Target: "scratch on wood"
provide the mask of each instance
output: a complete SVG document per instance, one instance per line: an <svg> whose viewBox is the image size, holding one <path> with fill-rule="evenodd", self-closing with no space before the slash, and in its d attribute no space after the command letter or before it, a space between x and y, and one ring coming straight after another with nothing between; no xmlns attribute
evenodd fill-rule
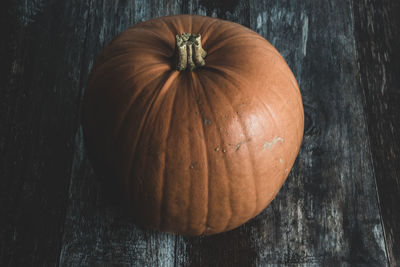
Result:
<svg viewBox="0 0 400 267"><path fill-rule="evenodd" d="M308 39L308 16L304 13L301 14L301 19L303 20L302 33L302 51L304 56L306 56L307 43Z"/></svg>

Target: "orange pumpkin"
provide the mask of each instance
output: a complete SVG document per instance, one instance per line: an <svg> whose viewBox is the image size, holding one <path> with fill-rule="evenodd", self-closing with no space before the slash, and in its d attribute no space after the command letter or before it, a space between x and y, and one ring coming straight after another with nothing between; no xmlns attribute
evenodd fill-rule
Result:
<svg viewBox="0 0 400 267"><path fill-rule="evenodd" d="M215 234L235 228L257 215L272 201L286 179L298 153L303 136L304 116L301 97L295 77L277 50L261 36L247 28L235 23L203 16L181 15L153 19L133 26L114 39L96 60L87 84L83 107L83 123L84 139L95 171L107 178L109 182L117 186L129 212L139 224L165 231L190 235Z"/></svg>

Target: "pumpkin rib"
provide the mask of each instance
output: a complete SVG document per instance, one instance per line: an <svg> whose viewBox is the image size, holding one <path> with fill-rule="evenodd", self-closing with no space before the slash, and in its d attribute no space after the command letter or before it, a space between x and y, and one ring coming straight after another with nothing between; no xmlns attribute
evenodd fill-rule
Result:
<svg viewBox="0 0 400 267"><path fill-rule="evenodd" d="M98 62L94 63L96 64L95 68L90 76L88 80L88 84L89 88L91 88L90 84L93 80L96 84L99 80L101 81L104 77L102 76L106 75L113 76L116 69L114 68L113 67L113 71L109 71L110 65L112 66L116 65L119 68L123 69L123 70L128 68L132 66L132 63L128 60L127 62L127 56L125 55L116 57L115 59L113 58L107 58L105 54L105 58L101 61L103 62ZM121 60L124 60L124 63L120 63Z"/></svg>
<svg viewBox="0 0 400 267"><path fill-rule="evenodd" d="M189 179L186 179L189 181L188 192L188 203L187 207L186 214L188 214L186 224L184 228L185 229L184 232L188 233L188 229L190 226L191 218L190 214L192 202L192 195L193 197L192 191L193 187L192 176L190 175ZM189 98L189 91L191 90L183 90L186 95L186 103L189 108L190 103ZM188 153L190 158L189 162L193 162L193 160L192 153ZM188 84L190 84L190 82L187 76L185 76L185 79ZM190 126L190 120L187 120L187 125ZM189 145L191 140L190 136L189 135L188 140Z"/></svg>
<svg viewBox="0 0 400 267"><path fill-rule="evenodd" d="M202 122L200 122L202 132L203 136L203 143L202 141L204 152L204 161L206 172L205 170L206 175L207 187L206 185L207 191L207 203L206 214L203 216L205 217L204 230L202 230L202 233L206 232L207 224L208 220L209 204L210 204L209 197L209 191L210 191L209 187L210 181L209 183L210 175L209 162L210 158L208 154L208 150L206 140L205 141L206 135L205 130ZM198 90L204 90L204 88L199 79L198 76L194 76L197 78L193 79L200 85L200 87L194 86L193 88L199 88ZM194 101L196 102L197 109L199 113L199 116L201 116L201 110L198 101ZM199 98L197 90L193 89L193 92L197 99Z"/></svg>
<svg viewBox="0 0 400 267"><path fill-rule="evenodd" d="M124 33L113 41L113 46L107 46L104 50L100 56L109 54L109 57L113 58L117 56L123 56L120 54L129 54L136 49L143 48L147 48L152 49L152 53L158 53L167 49L171 51L173 49L169 43L165 40L161 40L160 36L157 35L153 32L146 29L134 29ZM162 45L158 46L153 45L155 42L149 41L146 35L153 36L162 41ZM126 61L125 57L124 60L122 62ZM140 33L134 33L138 31ZM137 36L139 35L145 35L143 36ZM134 37L129 35L134 35Z"/></svg>
<svg viewBox="0 0 400 267"><path fill-rule="evenodd" d="M222 49L231 49L238 48L242 50L243 48L243 44L233 44L228 47L229 46L222 46L210 51L209 55L210 54L214 54L217 50L218 51ZM262 49L262 51L266 51L270 53L277 55L275 56L280 56L274 49L262 48L256 45L248 45L247 44L246 49L252 50L255 49ZM242 39L253 39L249 37L242 37L244 38L239 38Z"/></svg>
<svg viewBox="0 0 400 267"><path fill-rule="evenodd" d="M175 36L177 34L183 33L184 31L185 26L183 25L182 20L170 20L171 22L171 26L172 24L171 28L175 30L176 30L177 33L172 36Z"/></svg>
<svg viewBox="0 0 400 267"><path fill-rule="evenodd" d="M204 46L208 37L208 35L204 34L208 32L210 27L215 23L218 21L216 20L214 21L213 21L207 24L208 23L203 22L201 25L200 29L198 31L199 34L201 34L203 49L204 47ZM208 28L206 29L202 29L206 26L208 26Z"/></svg>
<svg viewBox="0 0 400 267"><path fill-rule="evenodd" d="M217 30L212 33L210 33L210 35L217 36L209 45L210 47L207 52L209 55L214 53L216 51L224 47L226 43L225 39L221 41L221 40L218 39L222 37L220 36L230 30L235 29L232 33L233 38L237 36L237 31L236 26L233 26L226 29L221 33L218 33L218 30ZM230 35L229 38L232 38ZM213 43L216 42L217 42L217 44Z"/></svg>
<svg viewBox="0 0 400 267"><path fill-rule="evenodd" d="M271 110L269 106L259 99L259 101L263 106L266 112L266 114L268 114L271 120L274 125L275 129L279 131L279 128L277 124L277 121L275 113Z"/></svg>
<svg viewBox="0 0 400 267"><path fill-rule="evenodd" d="M211 65L206 65L206 68L215 69L219 69L220 71L221 67L223 70L228 70L233 73L236 73L235 67L233 66L223 66L223 67L215 63ZM268 52L268 54L273 54L271 55L276 56L282 61L284 61L283 57L279 54L273 49L271 49L261 48L262 50ZM239 48L244 46L242 45L238 45L234 47L229 47L230 49L233 48ZM295 89L298 88L291 82L292 86L294 86ZM253 46L257 49L260 49L259 47ZM242 65L239 66L242 67ZM281 65L283 64L278 64ZM282 70L281 73L283 72Z"/></svg>
<svg viewBox="0 0 400 267"><path fill-rule="evenodd" d="M270 119L274 125L275 129L280 132L280 130L280 129L277 125L276 115L275 114L268 105L263 102L258 96L257 99L263 106L266 113L267 114L269 115ZM257 209L253 215L253 217L257 215L259 213ZM284 181L287 176L286 173L283 178ZM281 176L283 175L278 173L277 175ZM281 133L278 135L281 136L282 136ZM277 189L281 188L281 186ZM267 204L268 206L268 201ZM275 193L274 195L276 195Z"/></svg>
<svg viewBox="0 0 400 267"><path fill-rule="evenodd" d="M152 64L137 72L131 72L132 76L127 79L138 77L137 76L147 72L151 70L156 73L159 72L164 72L158 76L162 76L165 72L170 71L170 68L166 67L165 63L159 62ZM101 79L107 78L107 74L108 75L114 76L114 72L106 71L104 66L104 69L101 64L96 70L97 73L89 78L88 83L89 87L93 80L103 80ZM116 65L120 68L125 69L130 69L132 64L127 64L126 62L126 65L118 63L118 61L114 62L107 62L107 64L112 66ZM97 77L98 76L101 78L97 79L96 79ZM126 60L126 56L122 58L125 58ZM106 67L109 68L109 66Z"/></svg>
<svg viewBox="0 0 400 267"><path fill-rule="evenodd" d="M162 152L163 157L162 162L163 160L163 164L159 164L161 165L163 169L159 171L160 175L160 182L161 194L160 199L161 199L160 203L161 203L159 208L160 210L159 217L159 221L158 219L159 225L157 226L161 229L163 226L162 222L164 217L162 212L166 210L163 210L163 205L166 193L165 190L165 183L164 183L166 167L165 163L166 159L166 150L163 154ZM179 73L173 71L171 74L164 83L163 85L157 94L157 98L162 97L164 101L163 100L163 104L165 100L165 93L161 95L161 92L163 89L168 90L171 86L177 77L178 77ZM172 121L173 112L173 108L175 101L177 93L177 90L175 90L171 106L171 113L169 117L168 129L166 131L166 136L164 141L165 143L168 139ZM161 104L160 107L157 113L158 114L161 109ZM148 116L147 115L146 122L148 121ZM149 138L150 142L153 138ZM145 163L144 166L146 165Z"/></svg>
<svg viewBox="0 0 400 267"><path fill-rule="evenodd" d="M166 44L162 47L157 47L155 46L151 43L147 43L142 40L138 39L133 39L135 40L130 40L120 41L119 44L124 44L127 46L119 48L124 51L123 53L118 51L112 51L120 57L125 61L126 61L126 55L124 58L123 55L135 53L133 54L142 54L139 52L145 52L150 55L160 55L168 59L170 58L174 51L170 46L169 44ZM146 62L146 66L147 64L149 62ZM114 60L114 55L113 58Z"/></svg>
<svg viewBox="0 0 400 267"><path fill-rule="evenodd" d="M271 110L262 100L261 102L262 97L261 99L257 94L256 100L257 98L257 101L261 103L261 104L264 108L270 119L273 124L276 131L279 131L279 127L278 127L275 113L271 111ZM256 207L253 213L253 218L258 212L259 204L258 202L260 201L257 190L257 187L255 187L256 197L257 201L256 203ZM228 79L227 79L222 75L227 81L233 84L241 82L236 79L236 80L237 81L233 82ZM214 67L214 69L218 71L223 72L219 67ZM228 75L232 77L232 74L226 73L226 75ZM255 180L254 174L253 177Z"/></svg>
<svg viewBox="0 0 400 267"><path fill-rule="evenodd" d="M115 138L121 134L115 134L113 133L114 136L110 137L110 147L111 147L117 143L117 142L115 141L119 139ZM105 88L102 86L101 86L97 88L100 88L101 94L101 95L108 94L107 91L109 91L109 87ZM128 112L124 114L123 120L125 120L126 114L128 114ZM130 179L126 177L122 179L125 180ZM126 110L130 111L131 107L130 107ZM122 86L118 87L120 88L124 87ZM95 84L96 84L96 82L92 82ZM122 126L121 124L121 128L122 130ZM93 85L88 85L91 86Z"/></svg>
<svg viewBox="0 0 400 267"><path fill-rule="evenodd" d="M212 31L210 30L213 25L214 27L214 24L218 24L219 22L216 18L213 22L209 23L207 28L204 31L203 28L205 23L203 23L202 27L199 31L199 33L204 33L202 34L203 48L206 49L208 48L207 41L212 33Z"/></svg>
<svg viewBox="0 0 400 267"><path fill-rule="evenodd" d="M298 94L300 96L299 100L300 100L301 100L301 95L300 92L299 87L296 81L292 79L291 75L287 75L290 77L286 77L289 79L290 83L296 94ZM283 60L285 64L280 64L281 66L285 66L286 69L290 71L290 68L287 63L281 55L275 53L275 57L276 56ZM282 68L278 68L279 72L285 76L285 72ZM302 103L299 101L299 104L301 107Z"/></svg>
<svg viewBox="0 0 400 267"><path fill-rule="evenodd" d="M301 120L297 120L298 122L296 126L297 131L298 135L298 138L297 145L299 149L301 145L304 132L304 110L302 104L300 104L299 106L298 104L298 109L299 109L302 116ZM301 99L301 95L300 94L299 98L300 96L300 100ZM299 129L302 129L302 131L299 131ZM295 154L297 155L299 151Z"/></svg>
<svg viewBox="0 0 400 267"><path fill-rule="evenodd" d="M296 123L296 132L299 133L296 139L297 146L300 147L302 140L302 136L303 136L302 132L299 131L300 127L299 128L299 123ZM295 114L292 113L297 112L292 109L288 108L289 112L288 112L293 119L295 121L299 122L299 121ZM301 99L301 95L298 96L299 100L296 106L301 109L302 112L301 113L303 116L303 121L304 119L304 113L302 107ZM293 90L296 92L300 94L299 89L299 88L292 83L291 82ZM274 93L279 96L279 94L275 91L277 90L270 90ZM288 105L285 101L285 106L289 106ZM282 98L281 95L280 97ZM303 123L304 125L304 122Z"/></svg>
<svg viewBox="0 0 400 267"><path fill-rule="evenodd" d="M129 33L125 32L124 34L136 35L140 35L142 30L144 34L142 34L143 36L133 38L130 36L127 37L128 41L141 43L149 47L153 47L155 43L159 43L152 40L149 39L148 36L155 37L155 39L159 41L162 45L161 47L164 47L171 48L170 44L167 41L160 37L160 32L161 34L163 33L162 29L158 28L154 28L151 30L144 28L139 27L135 28L132 28ZM160 49L160 46L159 46L158 45L154 48ZM121 36L121 39L125 37ZM118 42L122 42L122 39L121 41ZM137 32L139 33L134 33Z"/></svg>
<svg viewBox="0 0 400 267"><path fill-rule="evenodd" d="M243 49L244 47L245 46L245 48L251 50L252 46L253 47L257 49L262 49L268 51L277 55L279 55L279 53L273 49L261 47L258 46L260 45L253 44L252 41L257 40L262 41L266 41L266 40L260 37L256 36L248 36L248 34L243 33L241 37L241 35L233 35L228 38L223 40L218 43L218 46L213 46L213 49L210 49L209 54L213 54L222 49L226 49L226 50L238 47L238 48ZM242 40L245 39L250 39L249 43L245 45L236 43L238 40Z"/></svg>
<svg viewBox="0 0 400 267"><path fill-rule="evenodd" d="M133 147L129 162L131 162L132 163L128 165L127 174L126 176L121 178L123 179L127 189L130 193L130 197L134 197L136 195L131 193L135 191L131 188L134 186L131 181L133 180L132 177L134 169L134 163L136 156L135 157L136 151L136 149L140 139L141 138L145 123L147 120L148 115L151 108L156 98L156 94L153 94L151 104L147 107L143 116L139 124L138 130L132 143L132 147Z"/></svg>
<svg viewBox="0 0 400 267"><path fill-rule="evenodd" d="M168 30L170 35L174 37L176 37L174 36L179 33L176 32L179 30L177 26L177 25L170 21L169 17L163 17L159 20L165 25ZM174 50L174 46L170 48L173 48ZM183 26L181 25L180 25L181 27Z"/></svg>
<svg viewBox="0 0 400 267"><path fill-rule="evenodd" d="M255 206L253 210L257 211L259 199L259 193L256 184L254 171L256 170L254 162L254 158L253 158L251 153L250 152L250 146L246 145L249 157L249 160L251 168L250 173L251 171L251 178L254 189L253 189L255 193ZM235 79L234 75L225 73L228 76L234 80L237 80L234 82L232 81L223 75L221 75L222 78L229 83L240 92L240 90L238 90L237 85L241 83L239 80ZM242 132L242 134L245 136L245 140L248 140L250 137L247 132L246 128L243 124L242 120L240 118L238 119ZM228 104L231 106L234 115L235 113L235 109L233 105L231 100L225 95L227 94L222 91L224 90L219 90L221 95L226 99ZM231 217L223 231L225 231L231 227L231 223L232 217ZM254 211L253 212L250 214L254 214ZM231 203L232 205L232 200Z"/></svg>
<svg viewBox="0 0 400 267"><path fill-rule="evenodd" d="M226 26L228 24L223 22L220 24L225 24L224 27L225 26L224 28L222 32L216 32L218 33L213 32L215 33L213 34L218 36L218 38L223 38L223 41L226 41L224 40L228 38L226 36L224 39L223 35L227 33L227 32L232 33L232 36L236 35L238 31L240 34L241 30L241 29L237 27L243 27L239 24L235 23L232 24L228 23L231 27ZM233 31L231 30L234 29Z"/></svg>
<svg viewBox="0 0 400 267"><path fill-rule="evenodd" d="M272 122L274 125L275 129L279 129L277 126L276 120L276 116L274 112L264 103L263 102L259 96L258 95L257 100L263 105L270 117ZM224 68L217 66L209 66L211 67L208 67L226 74L227 75L232 76L233 71L231 71L229 67ZM254 217L257 213L258 209L258 203L257 206L254 212ZM273 90L269 90L274 92L276 94L282 99L282 97ZM228 79L227 79L222 75L228 82L233 82ZM234 82L239 82L236 78L236 81ZM227 71L228 69L228 73L223 71ZM293 85L291 82L290 84L293 86ZM279 70L280 72L282 71L280 70Z"/></svg>
<svg viewBox="0 0 400 267"><path fill-rule="evenodd" d="M129 62L129 64L133 64L131 60L127 60L127 55L131 55L132 53L136 53L140 50L148 53L149 54L156 54L156 55L160 54L167 57L167 55L163 55L167 49L163 48L155 47L146 43L139 39L132 39L128 40L117 41L118 47L113 48L111 51L106 51L107 58L103 58L103 64L107 63L107 60L117 60L121 65L121 62ZM173 52L171 48L168 46L168 51ZM142 46L145 45L145 47ZM147 61L146 64L147 66Z"/></svg>
<svg viewBox="0 0 400 267"><path fill-rule="evenodd" d="M251 179L253 184L255 196L255 205L254 210L257 211L259 199L259 194L258 189L256 185L256 177L254 173L255 169L256 170L254 162L254 157L253 157L251 152L250 151L250 146L246 145L246 149L251 167ZM245 140L249 140L250 136L249 136L247 131L243 125L243 123L241 119L239 118L238 120L241 126L243 134L244 134L245 138ZM231 219L224 230L225 231L231 227L230 223L231 225L232 216ZM233 110L233 105L231 105ZM253 214L254 212L250 213ZM229 101L228 101L228 102L232 103Z"/></svg>
<svg viewBox="0 0 400 267"><path fill-rule="evenodd" d="M292 117L294 121L298 121L298 120L294 114L293 113L293 109L289 109L288 107L287 111L288 109L288 115L289 113L291 117ZM275 91L277 90L269 90L274 94L278 96L278 97L282 99L282 97ZM296 141L296 142L299 146L301 142L301 137L299 142L298 138L299 139L297 136ZM296 132L299 132L299 126L297 122L296 125ZM289 106L288 105L287 103L283 101L285 104L285 106Z"/></svg>
<svg viewBox="0 0 400 267"><path fill-rule="evenodd" d="M162 152L162 159L160 160L160 164L163 168L159 171L160 177L159 179L160 183L160 189L161 194L160 198L159 215L158 228L162 229L164 227L163 222L163 218L165 218L165 208L166 208L164 204L165 203L166 191L165 176L166 178L166 167L167 151L165 150L163 151ZM173 113L173 108L175 104L176 96L178 92L177 88L173 91L175 91L174 95L172 97L172 101L169 108L166 109L170 111L169 120L167 124L165 125L168 125L165 136L162 142L160 143L166 144L166 148L168 146L167 142L169 135L170 130L171 128ZM148 139L151 140L152 138Z"/></svg>
<svg viewBox="0 0 400 267"><path fill-rule="evenodd" d="M297 83L293 78L295 77L291 75L290 75L291 73L289 72L289 75L287 75L291 85L294 90L294 92L300 97L296 98L298 99L298 106L302 106L301 99L301 95L299 87ZM275 55L284 61L285 65L281 64L278 65L283 66L285 66L286 69L290 71L290 68L287 63L282 56L283 55L277 54L275 52ZM282 68L278 68L278 71L286 77L285 72ZM287 70L286 72L288 72Z"/></svg>
<svg viewBox="0 0 400 267"><path fill-rule="evenodd" d="M275 129L279 129L277 124L276 122L275 115L272 115L269 108L267 106L262 100L261 102L261 98L258 96L254 99L256 99L263 105L267 112L266 112L272 121L274 125ZM220 67L214 66L212 68L218 71L224 72L218 68Z"/></svg>
<svg viewBox="0 0 400 267"><path fill-rule="evenodd" d="M116 129L114 132L115 138L119 137L124 124L127 123L127 114L129 114L134 106L135 103L142 93L144 93L148 85L152 83L152 80L149 80L147 84L144 86L140 88L143 90L132 90L134 95L130 96L130 100L131 99L127 105L126 111L121 114L121 118L122 118L118 126L118 122L116 125ZM128 80L131 80L136 79L139 74L138 75L133 76ZM154 79L156 79L165 75L165 73L164 73ZM144 71L139 73L141 74L146 72L144 72ZM127 87L126 90L130 90Z"/></svg>
<svg viewBox="0 0 400 267"><path fill-rule="evenodd" d="M137 79L143 74L148 74L146 73L150 70L153 70L154 72L154 65L162 65L160 64L154 64L149 67L142 70L133 74L133 75L127 78L123 83L123 85L121 85L112 89L114 92L123 88L127 90L131 90L134 91L133 94L132 93L133 96L136 92L135 91L143 91L152 81L153 80L149 80L147 84L144 86L143 86L142 90L135 88L134 89L125 87L125 84L129 82L131 82ZM164 68L160 68L155 70L159 71L163 72L162 73L153 79L161 78L160 77L164 75L166 75L164 74L170 70L161 70ZM137 100L136 99L136 97L134 100L130 100L133 101Z"/></svg>
<svg viewBox="0 0 400 267"><path fill-rule="evenodd" d="M227 222L222 231L226 231L230 226L231 222L233 218L233 207L232 202L233 204L232 196L233 191L231 187L230 186L229 202L231 209L231 214ZM234 111L233 104L232 104L230 99L226 97L222 90L217 90L217 92L219 92L219 95L223 96L226 100L226 101L230 107L231 106L233 111ZM216 85L217 85L214 80L209 77L206 77L211 81ZM249 138L243 133L243 128L241 124L241 126L243 135L244 135L246 140ZM230 169L228 166L230 165L227 165L227 167L228 171ZM212 90L215 92L216 90ZM211 88L213 88L212 86ZM220 129L219 127L218 129ZM230 170L229 172L231 172Z"/></svg>
<svg viewBox="0 0 400 267"><path fill-rule="evenodd" d="M142 140L141 142L139 141L138 146L151 144L154 134L155 130L150 131L149 135L142 135L142 133L148 129L148 125L152 125L156 123L163 106L167 98L159 93L158 92L156 98L154 101L151 109L148 114L144 125L140 135L139 140ZM158 169L157 173L160 177L158 185L153 188L153 192L149 191L154 195L157 195L158 190L160 193L159 203L157 203L157 199L154 203L158 208L160 212L157 214L153 209L151 216L153 220L157 222L157 226L152 225L155 227L160 227L161 215L161 210L163 189L163 179L164 171L163 169L165 165L161 165L163 168ZM148 165L148 157L144 157L141 163L144 169L149 169L145 167ZM165 153L166 152L162 153L162 157L165 158ZM161 147L157 147L156 150L159 151ZM151 179L150 183L155 184ZM158 214L158 218L156 217Z"/></svg>
<svg viewBox="0 0 400 267"><path fill-rule="evenodd" d="M297 107L302 107L300 90L297 84L290 78L292 77L285 77L287 78L289 79L289 83L291 84L294 91L299 97L296 97L296 99L298 99ZM294 109L288 109L290 114L293 119L294 117L293 121L299 121L296 116L297 115L293 115ZM298 139L297 142L298 147L300 147L302 140L302 133L300 133L297 139ZM271 91L281 99L285 99L282 96L277 93L277 90L269 90ZM281 68L277 68L277 69L282 76L286 76L284 72ZM296 132L299 133L299 126L296 122ZM290 70L290 69L286 62L284 63L286 63L285 67ZM284 100L285 106L289 106L288 105ZM304 118L304 112L300 112L303 116ZM279 55L280 58L284 58L283 57Z"/></svg>
<svg viewBox="0 0 400 267"><path fill-rule="evenodd" d="M165 25L165 29L166 29L168 30L170 35L175 36L176 32L175 34L171 29L171 26L166 23L168 22L166 22L164 17L161 17L160 19L160 23L161 22Z"/></svg>
<svg viewBox="0 0 400 267"><path fill-rule="evenodd" d="M132 192L132 189L130 189L132 185L130 182L132 179L132 175L134 163L133 163L136 157L136 149L139 141L142 137L145 126L152 108L156 100L159 96L158 89L155 93L154 91L152 98L147 106L146 110L140 122L137 133L135 136L133 143L132 141L133 146L131 158L131 160L132 164L129 164L128 170L127 172L128 174L126 178L126 184L129 189L130 192ZM172 75L167 75L167 79L163 82L160 90L165 87L168 81L173 82L177 76L178 73L173 72Z"/></svg>
<svg viewBox="0 0 400 267"><path fill-rule="evenodd" d="M267 108L269 114L273 122L276 129L279 129L276 122L276 117L274 113L270 113L272 112L268 106L262 101L260 100L262 99L257 93L257 95L256 99L260 102L262 102L262 105L266 108ZM220 68L222 67L215 66L211 67L219 71L223 71L227 71L227 73L226 74L231 76L236 72L231 71L230 68L223 68L223 70ZM276 92L276 90L269 90L269 92L271 92L278 96L281 100L285 100L281 95ZM295 122L296 118L295 116L291 116ZM236 79L236 83L240 82L240 81ZM287 105L285 101L281 101L286 104L284 105L287 106ZM293 114L289 112L289 114L290 114L292 115ZM228 73L228 71L229 71L231 74ZM286 109L289 110L291 109ZM298 129L297 130L298 132Z"/></svg>
<svg viewBox="0 0 400 267"><path fill-rule="evenodd" d="M288 114L290 114L294 121L297 119L295 116L294 117L290 111L292 110L289 107L288 109L288 105L285 100L286 100L286 99L282 97L283 96L278 93L277 94L277 90L269 90L270 93L271 91L271 93L276 95L281 101L283 103L284 103L283 107L284 105L285 109L289 111Z"/></svg>
<svg viewBox="0 0 400 267"><path fill-rule="evenodd" d="M212 117L214 121L216 126L215 125L219 138L219 143L221 143L222 139L222 134L219 126L216 119L214 111L211 105L210 98L208 97L207 90L199 76L199 81L201 85L201 93L202 91L205 98L212 115L210 116ZM224 176L227 177L228 181L229 181L229 172L227 167L226 156L224 152L223 156L224 168L223 167L224 171L228 175ZM227 190L228 188L229 210L229 216L232 216L232 210L230 198L231 189L230 188L229 184L228 182ZM211 190L210 183L211 176L209 174L208 179L208 203L210 203L210 194ZM210 211L208 211L205 227L205 232L207 235L208 228L209 228L208 224L210 213Z"/></svg>
<svg viewBox="0 0 400 267"><path fill-rule="evenodd" d="M246 49L252 50L257 49L259 49L264 52L267 52L276 56L282 59L282 57L278 52L271 48L261 48L257 45L246 45ZM243 50L243 44L238 44L236 43L229 46L223 46L218 48L217 50L211 52L215 53L215 52L220 50L221 49L239 49ZM239 38L242 39L247 39L245 38ZM250 39L252 38L246 37Z"/></svg>

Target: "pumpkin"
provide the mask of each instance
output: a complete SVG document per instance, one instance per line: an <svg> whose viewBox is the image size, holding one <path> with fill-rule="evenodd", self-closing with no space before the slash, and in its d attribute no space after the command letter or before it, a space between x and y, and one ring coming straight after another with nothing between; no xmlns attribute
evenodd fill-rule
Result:
<svg viewBox="0 0 400 267"><path fill-rule="evenodd" d="M116 37L103 51L95 62L88 80L84 97L82 119L84 139L94 170L116 188L123 200L126 210L138 224L168 232L179 233L185 235L210 235L234 229L259 214L275 197L288 175L298 153L303 138L304 116L301 95L295 78L285 61L276 49L260 35L239 24L205 16L179 15L154 19L137 24Z"/></svg>

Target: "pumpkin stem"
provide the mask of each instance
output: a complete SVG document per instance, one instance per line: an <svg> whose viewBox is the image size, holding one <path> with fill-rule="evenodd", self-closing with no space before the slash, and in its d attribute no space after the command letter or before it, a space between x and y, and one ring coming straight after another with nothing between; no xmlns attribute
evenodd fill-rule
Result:
<svg viewBox="0 0 400 267"><path fill-rule="evenodd" d="M184 33L181 35L176 35L176 47L177 63L176 68L179 70L183 70L188 69L191 71L198 67L204 66L205 64L204 58L206 57L207 53L202 47L201 42L201 35L199 34Z"/></svg>

